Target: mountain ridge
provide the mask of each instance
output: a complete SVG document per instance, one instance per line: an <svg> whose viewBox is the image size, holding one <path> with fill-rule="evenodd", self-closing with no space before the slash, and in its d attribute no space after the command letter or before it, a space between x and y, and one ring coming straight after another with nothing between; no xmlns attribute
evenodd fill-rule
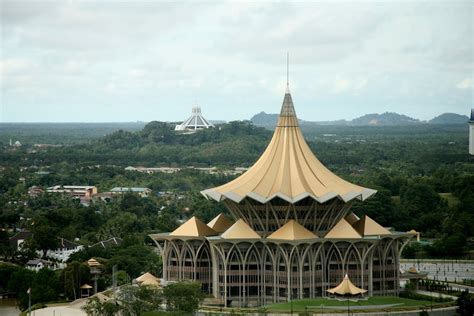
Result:
<svg viewBox="0 0 474 316"><path fill-rule="evenodd" d="M299 119L300 125L334 125L357 126L401 126L421 124L440 124L444 125L459 124L465 124L469 120L469 116L452 113L444 113L439 115L428 121L423 121L410 117L406 115L393 112L385 112L380 114L376 113L366 114L362 116L349 120L321 121L308 121ZM250 121L256 126L269 127L275 126L277 122L279 114L269 113L263 111L251 117Z"/></svg>

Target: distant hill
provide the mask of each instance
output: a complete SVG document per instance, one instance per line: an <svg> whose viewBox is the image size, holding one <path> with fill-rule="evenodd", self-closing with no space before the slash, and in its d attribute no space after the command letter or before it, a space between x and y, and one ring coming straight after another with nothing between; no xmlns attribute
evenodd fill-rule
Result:
<svg viewBox="0 0 474 316"><path fill-rule="evenodd" d="M298 120L302 126L320 125L357 126L401 126L421 124L464 124L469 120L468 116L451 113L445 113L438 116L427 122L423 121L401 114L390 112L386 112L381 114L367 114L349 121L345 120L327 121L310 121ZM277 122L279 114L272 114L261 112L252 117L251 121L254 125L273 129Z"/></svg>
<svg viewBox="0 0 474 316"><path fill-rule="evenodd" d="M430 124L466 124L469 119L469 117L465 115L462 115L454 113L445 113L436 117L429 121L427 122Z"/></svg>
<svg viewBox="0 0 474 316"><path fill-rule="evenodd" d="M421 122L416 119L401 114L390 112L386 112L382 114L368 114L352 120L350 125L375 125L377 126L382 125L386 126L403 125L408 125L417 124Z"/></svg>

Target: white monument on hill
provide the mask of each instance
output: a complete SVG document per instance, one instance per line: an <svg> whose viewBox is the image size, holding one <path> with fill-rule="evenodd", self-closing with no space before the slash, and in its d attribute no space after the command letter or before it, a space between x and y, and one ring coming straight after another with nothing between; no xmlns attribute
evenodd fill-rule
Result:
<svg viewBox="0 0 474 316"><path fill-rule="evenodd" d="M471 114L469 122L469 153L470 155L474 155L474 109L471 109Z"/></svg>
<svg viewBox="0 0 474 316"><path fill-rule="evenodd" d="M202 116L201 109L199 106L196 106L192 108L192 115L180 125L176 125L175 130L175 131L194 132L195 132L199 130L214 127L214 125L208 121Z"/></svg>

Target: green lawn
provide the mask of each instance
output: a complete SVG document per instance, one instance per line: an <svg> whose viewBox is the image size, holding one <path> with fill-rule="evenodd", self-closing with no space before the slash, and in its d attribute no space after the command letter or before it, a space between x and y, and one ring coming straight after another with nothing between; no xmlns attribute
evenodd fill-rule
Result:
<svg viewBox="0 0 474 316"><path fill-rule="evenodd" d="M387 296L385 297L371 297L366 300L354 301L350 301L350 306L384 305L395 304L404 304L396 307L426 306L430 305L431 301L415 300L391 296ZM308 309L317 310L321 305L328 306L341 306L341 308L347 308L347 301L342 301L331 299L320 298L318 299L309 299L293 301L293 311L304 311L306 306ZM267 311L288 311L291 309L291 305L288 301L283 303L279 303L266 306Z"/></svg>

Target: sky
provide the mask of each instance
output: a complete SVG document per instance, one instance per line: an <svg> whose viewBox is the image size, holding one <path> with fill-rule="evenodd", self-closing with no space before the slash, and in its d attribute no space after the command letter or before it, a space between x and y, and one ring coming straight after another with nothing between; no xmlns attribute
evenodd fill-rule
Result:
<svg viewBox="0 0 474 316"><path fill-rule="evenodd" d="M298 2L278 1L109 1L48 1L0 0L0 122L74 122L181 121L187 118L195 104L201 106L203 114L209 120L238 120L249 119L258 112L279 113L286 86L286 53L290 56L290 88L298 117L310 121L350 119L370 113L396 112L426 121L446 111L468 115L474 102L474 1L333 1L329 2L313 1Z"/></svg>

